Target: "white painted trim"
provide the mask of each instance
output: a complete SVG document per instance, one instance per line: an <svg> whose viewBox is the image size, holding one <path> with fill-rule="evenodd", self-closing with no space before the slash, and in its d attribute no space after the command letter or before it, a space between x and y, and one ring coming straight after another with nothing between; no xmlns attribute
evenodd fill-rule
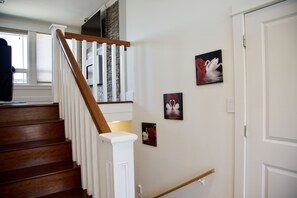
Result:
<svg viewBox="0 0 297 198"><path fill-rule="evenodd" d="M52 89L52 85L17 85L15 83L13 89L16 90L50 90Z"/></svg>
<svg viewBox="0 0 297 198"><path fill-rule="evenodd" d="M13 101L17 101L36 102L52 102L52 86L50 85L14 85L13 90Z"/></svg>
<svg viewBox="0 0 297 198"><path fill-rule="evenodd" d="M234 168L234 198L245 198L245 181L246 159L246 139L244 135L244 127L246 123L246 80L245 57L245 51L243 45L243 36L245 32L245 26L244 15L248 13L280 2L284 0L259 0L251 2L251 1L242 0L238 2L235 2L232 7L233 34L234 63L234 75L235 97L235 138L234 136L235 144L235 152L234 157L235 161Z"/></svg>
<svg viewBox="0 0 297 198"><path fill-rule="evenodd" d="M284 1L286 0L259 0L255 1L239 0L241 1L236 1L232 6L232 16L239 14L243 14L257 10L280 2Z"/></svg>
<svg viewBox="0 0 297 198"><path fill-rule="evenodd" d="M128 120L132 120L133 104L131 103L120 103L118 104L100 104L99 106L107 122L117 121Z"/></svg>
<svg viewBox="0 0 297 198"><path fill-rule="evenodd" d="M234 176L234 198L244 198L244 174L245 170L244 143L245 139L244 136L245 110L244 112L245 102L245 68L245 54L243 46L244 24L244 14L233 16L233 35L234 41L233 45L234 53L234 69L235 103L235 153Z"/></svg>

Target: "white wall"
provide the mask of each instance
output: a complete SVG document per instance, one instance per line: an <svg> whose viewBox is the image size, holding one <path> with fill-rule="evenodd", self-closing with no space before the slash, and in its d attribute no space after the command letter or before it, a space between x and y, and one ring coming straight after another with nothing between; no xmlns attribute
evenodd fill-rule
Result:
<svg viewBox="0 0 297 198"><path fill-rule="evenodd" d="M129 82L130 87L134 88L134 110L132 131L136 133L140 138L135 144L135 168L136 184L142 184L144 197L151 197L181 182L191 178L208 169L215 167L216 171L204 190L198 191L202 194L191 196L193 197L216 198L220 197L225 198L233 197L233 164L234 142L234 114L226 112L226 103L228 98L233 98L233 81L231 9L231 0L218 0L206 1L198 0L176 1L165 0L157 1L135 0L126 0L127 26L127 40L132 43L132 47L128 49L128 65L135 74L134 79L135 83ZM195 65L195 55L215 50L222 49L223 53L223 65L224 83L196 86ZM184 100L184 121L167 120L163 119L163 93L183 92ZM141 122L153 122L157 124L157 141L158 147L143 145L141 140Z"/></svg>

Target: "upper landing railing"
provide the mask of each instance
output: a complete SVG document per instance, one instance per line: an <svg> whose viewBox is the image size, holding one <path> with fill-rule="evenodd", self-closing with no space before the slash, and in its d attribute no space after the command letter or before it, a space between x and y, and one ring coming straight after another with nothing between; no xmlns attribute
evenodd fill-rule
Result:
<svg viewBox="0 0 297 198"><path fill-rule="evenodd" d="M80 58L77 52L77 46L81 43L81 62L82 72L83 76L87 79L88 84L91 85L93 94L96 100L101 102L114 101L126 101L126 70L125 49L130 46L129 42L99 37L85 35L66 32L64 38L72 40L72 50L77 61L80 60Z"/></svg>

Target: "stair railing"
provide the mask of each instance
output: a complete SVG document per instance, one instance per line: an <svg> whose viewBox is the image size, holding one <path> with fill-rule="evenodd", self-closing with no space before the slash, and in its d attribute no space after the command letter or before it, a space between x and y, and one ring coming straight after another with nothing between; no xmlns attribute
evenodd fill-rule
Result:
<svg viewBox="0 0 297 198"><path fill-rule="evenodd" d="M95 98L97 99L98 97L99 82L102 86L102 92L100 96L102 102L113 101L126 101L126 70L125 51L126 47L130 46L129 42L99 37L65 32L65 39L72 39L72 51L77 52L77 47L79 42L81 42L81 64L83 76L87 79L90 72L92 75L91 81L92 87L92 92ZM111 67L111 82L108 82L108 65ZM108 64L108 50L106 49L110 49L110 63ZM120 73L118 83L117 80L117 72ZM78 55L75 53L76 60L78 60ZM108 94L112 96L108 100ZM118 98L117 93L120 93ZM91 46L87 45L91 43ZM108 91L108 86L110 88ZM119 65L119 68L116 66ZM110 84L111 86L107 85Z"/></svg>
<svg viewBox="0 0 297 198"><path fill-rule="evenodd" d="M112 133L86 81L79 68L78 64L73 55L65 39L64 34L65 26L53 25L50 27L52 34L53 91L54 101L59 103L60 118L65 120L65 134L66 138L70 139L72 144L72 158L81 168L82 188L87 190L87 193L95 198L99 197L112 198L124 197L129 198L134 197L134 172L133 143L138 137L134 134L123 132L114 132Z"/></svg>
<svg viewBox="0 0 297 198"><path fill-rule="evenodd" d="M211 169L185 182L167 190L162 193L159 194L159 195L152 197L155 198L160 198L179 189L180 189L194 182L199 181L203 184L204 183L203 178L207 177L209 175L214 173L216 171L213 169Z"/></svg>

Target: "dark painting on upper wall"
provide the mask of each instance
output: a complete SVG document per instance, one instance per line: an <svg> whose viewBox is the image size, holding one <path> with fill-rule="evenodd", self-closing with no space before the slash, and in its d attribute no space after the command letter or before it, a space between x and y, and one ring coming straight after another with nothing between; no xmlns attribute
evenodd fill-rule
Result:
<svg viewBox="0 0 297 198"><path fill-rule="evenodd" d="M207 53L195 56L196 76L196 84L198 85L202 85L216 83L223 82L223 75L222 54L222 50L216 50L218 51L214 51Z"/></svg>

